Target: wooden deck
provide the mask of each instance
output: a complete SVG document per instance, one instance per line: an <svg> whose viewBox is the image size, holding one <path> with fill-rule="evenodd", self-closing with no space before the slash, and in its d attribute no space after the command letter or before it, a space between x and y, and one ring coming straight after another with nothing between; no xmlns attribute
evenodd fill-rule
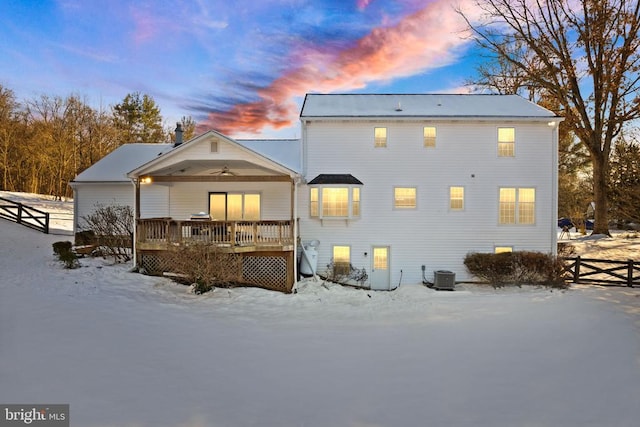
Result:
<svg viewBox="0 0 640 427"><path fill-rule="evenodd" d="M213 245L219 250L240 253L268 251L292 251L294 246L293 229L290 220L242 221L177 220L169 218L137 219L137 250L168 250L185 245L200 243Z"/></svg>

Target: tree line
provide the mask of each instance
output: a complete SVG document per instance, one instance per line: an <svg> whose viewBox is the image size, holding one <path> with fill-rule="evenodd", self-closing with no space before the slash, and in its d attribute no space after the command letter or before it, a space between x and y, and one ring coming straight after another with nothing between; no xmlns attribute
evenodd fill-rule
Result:
<svg viewBox="0 0 640 427"><path fill-rule="evenodd" d="M169 142L175 139L174 126L164 127L160 108L151 96L137 92L127 94L120 103L106 108L94 108L80 95L72 94L65 97L44 95L29 100L18 100L12 90L0 84L0 190L26 192L50 195L60 198L72 196L72 191L68 184L73 178L122 144L134 142L151 143ZM181 122L185 140L194 136L196 125L192 117L182 117Z"/></svg>

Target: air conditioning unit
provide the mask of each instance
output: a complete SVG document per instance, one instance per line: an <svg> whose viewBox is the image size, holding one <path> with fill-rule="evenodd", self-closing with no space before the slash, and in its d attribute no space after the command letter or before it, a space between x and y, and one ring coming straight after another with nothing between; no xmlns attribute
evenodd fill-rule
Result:
<svg viewBox="0 0 640 427"><path fill-rule="evenodd" d="M455 273L450 271L442 270L434 271L434 288L438 290L449 290L453 291L455 284Z"/></svg>

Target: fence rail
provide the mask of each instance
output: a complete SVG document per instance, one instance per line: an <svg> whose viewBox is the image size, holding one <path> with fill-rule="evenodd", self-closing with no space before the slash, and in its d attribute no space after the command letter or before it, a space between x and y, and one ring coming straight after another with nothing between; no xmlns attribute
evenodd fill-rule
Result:
<svg viewBox="0 0 640 427"><path fill-rule="evenodd" d="M49 213L37 209L11 200L0 197L0 217L4 218L17 223L48 234L49 232Z"/></svg>
<svg viewBox="0 0 640 427"><path fill-rule="evenodd" d="M604 285L633 287L640 286L640 263L633 260L611 260L587 258L578 257L564 258L570 263L564 268L571 274L573 283L595 283Z"/></svg>

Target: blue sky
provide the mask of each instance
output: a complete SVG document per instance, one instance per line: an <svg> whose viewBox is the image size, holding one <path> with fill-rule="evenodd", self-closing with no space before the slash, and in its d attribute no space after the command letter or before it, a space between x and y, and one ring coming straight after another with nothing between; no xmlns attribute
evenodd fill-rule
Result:
<svg viewBox="0 0 640 427"><path fill-rule="evenodd" d="M193 116L202 130L214 128L232 136L298 137L297 119L301 102L306 93L407 93L464 92L463 81L473 75L478 56L472 43L465 37L464 24L455 10L459 0L178 0L171 1L76 0L2 0L0 6L0 84L14 91L21 101L45 95L66 96L73 93L83 96L93 107L108 107L121 101L127 93L138 92L151 95L160 107L169 127L183 116ZM469 14L474 15L470 0L460 0Z"/></svg>

